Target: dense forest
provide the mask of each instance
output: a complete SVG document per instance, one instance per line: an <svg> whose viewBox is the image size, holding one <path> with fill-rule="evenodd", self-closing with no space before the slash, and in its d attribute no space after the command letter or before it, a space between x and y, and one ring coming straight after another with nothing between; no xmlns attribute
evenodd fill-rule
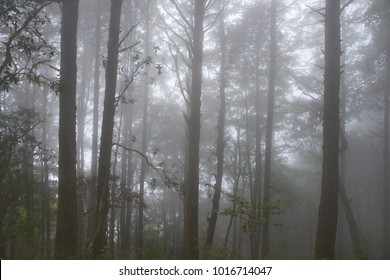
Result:
<svg viewBox="0 0 390 280"><path fill-rule="evenodd" d="M390 0L120 0L0 0L0 259L390 259L389 111L390 107Z"/></svg>

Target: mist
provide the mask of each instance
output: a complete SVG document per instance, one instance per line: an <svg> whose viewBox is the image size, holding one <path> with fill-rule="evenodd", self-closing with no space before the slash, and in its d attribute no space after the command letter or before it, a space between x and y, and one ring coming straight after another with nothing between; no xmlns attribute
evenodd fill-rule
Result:
<svg viewBox="0 0 390 280"><path fill-rule="evenodd" d="M375 1L319 0L297 1L265 0L138 0L5 1L0 6L0 259L283 259L390 259L389 103L390 99L390 2L386 0Z"/></svg>

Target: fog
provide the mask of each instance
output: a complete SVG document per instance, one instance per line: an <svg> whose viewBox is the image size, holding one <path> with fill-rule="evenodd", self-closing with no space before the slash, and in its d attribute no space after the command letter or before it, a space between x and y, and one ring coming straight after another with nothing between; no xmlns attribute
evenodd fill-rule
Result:
<svg viewBox="0 0 390 280"><path fill-rule="evenodd" d="M390 1L272 0L110 0L34 1L0 1L0 259L363 259L390 259L389 109L390 87Z"/></svg>

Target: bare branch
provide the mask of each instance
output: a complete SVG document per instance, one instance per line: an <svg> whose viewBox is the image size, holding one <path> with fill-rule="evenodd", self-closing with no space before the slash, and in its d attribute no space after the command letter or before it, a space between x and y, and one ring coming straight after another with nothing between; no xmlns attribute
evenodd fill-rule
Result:
<svg viewBox="0 0 390 280"><path fill-rule="evenodd" d="M119 50L119 53L124 52L133 48L141 43L141 41L139 41L129 46Z"/></svg>
<svg viewBox="0 0 390 280"><path fill-rule="evenodd" d="M178 6L178 5L175 0L170 0L170 1L175 7L179 14L183 20L187 25L188 26L192 28L193 27L192 25L184 15L181 10Z"/></svg>
<svg viewBox="0 0 390 280"><path fill-rule="evenodd" d="M139 24L138 22L137 24L133 25L129 30L123 37L119 42L118 46L122 46L121 45L131 33Z"/></svg>
<svg viewBox="0 0 390 280"><path fill-rule="evenodd" d="M340 10L340 15L351 3L355 0L349 0L347 3L342 6Z"/></svg>
<svg viewBox="0 0 390 280"><path fill-rule="evenodd" d="M325 9L326 8L321 8L317 9L313 8L306 4L303 4L313 12L318 14L324 17L325 17L325 13L323 12Z"/></svg>

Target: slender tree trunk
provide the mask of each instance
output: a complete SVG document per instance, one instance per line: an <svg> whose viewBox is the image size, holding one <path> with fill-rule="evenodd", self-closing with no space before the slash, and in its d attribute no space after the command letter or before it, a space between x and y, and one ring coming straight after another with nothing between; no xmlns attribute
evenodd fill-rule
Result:
<svg viewBox="0 0 390 280"><path fill-rule="evenodd" d="M81 55L82 59L81 74L81 81L79 85L77 100L77 131L76 135L77 139L76 144L77 165L76 167L78 179L80 179L84 174L84 167L85 163L84 152L85 126L85 121L87 108L86 107L87 89L89 85L88 81L90 76L90 64L91 58L88 50L84 50L83 54ZM84 215L86 198L84 190L78 186L76 194L77 196L77 217L78 239L80 247L84 247L85 243L85 229L85 219Z"/></svg>
<svg viewBox="0 0 390 280"><path fill-rule="evenodd" d="M323 126L323 158L321 188L321 196L318 216L315 255L315 259L335 259L335 246L337 225L339 182L339 136L340 128L339 113L340 69L341 43L340 45L340 0L327 0L325 11L325 68Z"/></svg>
<svg viewBox="0 0 390 280"><path fill-rule="evenodd" d="M131 224L132 209L132 199L130 196L132 190L133 182L133 171L132 156L131 152L123 150L122 159L124 161L122 164L122 177L123 183L122 196L124 206L121 210L122 219L121 224L121 248L123 256L127 255L130 250ZM125 131L123 134L123 142L125 146L131 148L132 146L132 125L133 121L132 110L131 105L125 109L125 115L126 121L124 127ZM129 92L130 90L129 99L132 99L133 95L133 90L130 85Z"/></svg>
<svg viewBox="0 0 390 280"><path fill-rule="evenodd" d="M86 102L88 89L89 85L90 75L90 65L92 58L88 49L85 49L82 55L81 78L77 100L77 175L84 175L84 167L85 163L84 150L85 128L85 123L87 107Z"/></svg>
<svg viewBox="0 0 390 280"><path fill-rule="evenodd" d="M92 240L95 228L95 219L97 195L97 186L98 158L98 151L99 107L100 83L100 56L101 34L101 12L102 0L99 0L97 4L96 20L95 33L95 45L94 54L95 58L94 73L94 85L93 108L93 125L92 140L91 163L91 183L87 191L88 197L88 203L87 240Z"/></svg>
<svg viewBox="0 0 390 280"><path fill-rule="evenodd" d="M26 237L24 241L24 247L26 248L25 252L29 252L27 253L28 258L34 258L34 242L35 236L34 232L33 215L34 206L33 201L34 192L33 187L34 183L33 182L33 157L26 159L22 164L22 179L24 187L24 204L25 208L26 220L25 233ZM33 151L33 148L31 144L26 145L26 155L22 155L25 156L30 157ZM31 127L29 123L29 131ZM28 134L32 135L32 131Z"/></svg>
<svg viewBox="0 0 390 280"><path fill-rule="evenodd" d="M111 156L113 137L113 133L115 109L116 88L117 76L119 37L122 0L111 0L111 8L109 32L108 49L106 72L106 81L104 105L101 138L99 162L98 173L98 182L96 214L96 228L92 243L92 257L95 259L99 258L107 245L107 234L106 236L109 204L109 187L111 163Z"/></svg>
<svg viewBox="0 0 390 280"><path fill-rule="evenodd" d="M249 185L249 190L251 198L251 204L253 208L256 203L256 201L254 193L253 182L253 176L251 158L251 144L250 129L251 131L250 124L249 110L248 95L247 88L245 88L245 118L246 140L246 164L247 174Z"/></svg>
<svg viewBox="0 0 390 280"><path fill-rule="evenodd" d="M121 158L121 170L120 196L121 200L120 215L119 239L120 245L120 250L119 255L123 257L128 250L127 228L126 225L126 218L127 196L127 187L126 189L127 178L128 158L129 154L127 150L122 149ZM129 136L128 131L128 126L126 122L122 127L122 134L121 132L123 146L129 147L127 146ZM127 122L129 121L128 116L128 110L127 105L123 105L123 117Z"/></svg>
<svg viewBox="0 0 390 280"><path fill-rule="evenodd" d="M43 258L50 259L51 255L50 236L51 238L51 222L50 195L49 174L48 155L46 154L48 150L48 133L49 129L48 120L47 114L43 123L42 132L42 146L44 153L42 164L42 209L43 223L42 240L44 244L44 251ZM42 98L43 102L42 109L42 114L44 117L47 112L47 92L45 91Z"/></svg>
<svg viewBox="0 0 390 280"><path fill-rule="evenodd" d="M219 203L221 194L222 186L223 169L224 161L225 135L225 126L226 104L226 95L225 91L226 87L226 37L223 12L220 21L220 43L221 51L220 80L219 92L220 94L220 110L218 118L217 130L218 134L217 139L217 146L216 150L217 158L217 168L216 181L215 188L212 200L212 208L208 226L207 230L206 241L206 247L211 248L212 246L214 235L217 219L219 208Z"/></svg>
<svg viewBox="0 0 390 280"><path fill-rule="evenodd" d="M76 168L76 95L77 73L77 66L76 62L77 56L77 42L78 0L64 0L62 8L61 41L61 65L60 74L61 90L59 93L60 111L59 128L59 167L58 174L59 178L58 191L58 199L57 222L54 256L55 259L67 259L76 256L78 242L77 237Z"/></svg>
<svg viewBox="0 0 390 280"><path fill-rule="evenodd" d="M276 64L276 51L277 46L276 37L276 28L277 6L276 0L271 0L271 15L270 46L270 61L269 68L268 91L267 119L266 130L266 138L265 159L264 182L263 215L264 223L262 227L261 254L261 258L264 259L269 255L269 223L270 217L268 208L270 203L271 171L272 152L273 136L273 127L275 95Z"/></svg>
<svg viewBox="0 0 390 280"><path fill-rule="evenodd" d="M236 142L234 146L234 163L233 176L234 180L233 185L233 195L238 196L240 177L241 179L242 165L241 155L240 140L241 134L239 126L236 129L237 135ZM228 226L227 231L225 236L224 247L227 248L229 235L232 227L233 229L231 249L232 248L231 256L232 260L235 256L237 248L237 215L231 215ZM237 205L236 201L233 201L233 213L236 213L237 209Z"/></svg>
<svg viewBox="0 0 390 280"><path fill-rule="evenodd" d="M249 233L250 234L249 239L250 243L249 246L250 246L251 258L254 259L254 252L255 250L252 235L255 234L254 229L252 226L255 219L256 212L257 206L257 192L255 192L252 167L251 154L252 149L251 146L251 141L250 130L251 132L250 123L250 118L247 87L245 89L245 118L246 140L246 163L245 163L247 171L247 175L249 186L249 192L251 205L252 209ZM244 189L243 193L242 197L244 197Z"/></svg>
<svg viewBox="0 0 390 280"><path fill-rule="evenodd" d="M140 176L140 185L138 217L135 248L136 250L136 255L138 259L143 259L143 239L144 217L144 193L145 181L147 165L146 160L142 157ZM149 96L149 88L148 81L149 77L148 72L146 72L144 84L144 96L142 128L142 141L141 152L145 155L147 150L148 142L147 138L148 124L148 118ZM145 41L145 54L150 56L150 0L147 0L146 6Z"/></svg>
<svg viewBox="0 0 390 280"><path fill-rule="evenodd" d="M389 132L390 119L389 121L390 113L390 31L388 25L390 22L389 16L385 21L387 28L387 44L386 61L387 65L386 76L386 85L384 97L385 106L384 111L384 132L383 155L383 259L390 259L390 194L389 155Z"/></svg>
<svg viewBox="0 0 390 280"><path fill-rule="evenodd" d="M188 120L188 163L187 178L184 202L184 226L183 259L199 259L198 230L198 215L199 181L199 148L200 138L201 116L201 102L202 80L203 41L204 37L203 23L205 12L205 0L195 0L194 23L193 31L192 66L192 82L190 96L190 114Z"/></svg>
<svg viewBox="0 0 390 280"><path fill-rule="evenodd" d="M253 258L258 260L260 251L261 225L259 221L261 213L261 180L262 176L261 155L261 115L262 113L260 107L260 66L260 37L262 31L258 30L256 41L256 63L255 61L256 68L255 75L256 79L255 83L256 91L256 101L255 108L256 112L255 131L255 169L254 192L254 200L252 218L255 222L253 231L254 239Z"/></svg>
<svg viewBox="0 0 390 280"><path fill-rule="evenodd" d="M340 160L339 177L339 201L340 201L344 211L342 211L345 216L348 226L355 256L355 258L361 258L365 256L363 251L359 229L357 222L353 213L351 205L348 199L346 190L345 181L346 152L348 145L345 134L346 134L346 130L345 126L346 120L346 95L347 95L345 75L345 68L340 77L340 155L339 162ZM338 223L337 233L338 233L337 239L343 238L343 218ZM346 47L345 40L342 40L341 45L342 49L344 49L344 55L341 56L341 65L345 65L345 57ZM341 28L342 33L345 29L345 21L344 19ZM341 254L343 247L343 240L338 240L340 242L340 246ZM343 216L339 214L339 218L342 218Z"/></svg>

